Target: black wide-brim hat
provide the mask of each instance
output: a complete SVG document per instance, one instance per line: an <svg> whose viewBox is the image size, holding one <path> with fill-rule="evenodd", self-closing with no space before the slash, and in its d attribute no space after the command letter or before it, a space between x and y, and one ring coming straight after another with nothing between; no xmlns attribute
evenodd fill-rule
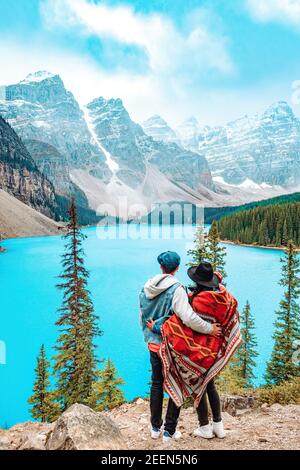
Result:
<svg viewBox="0 0 300 470"><path fill-rule="evenodd" d="M198 266L194 266L188 269L188 274L189 278L197 284L206 287L217 288L220 283L220 279L213 271L212 264L203 262Z"/></svg>

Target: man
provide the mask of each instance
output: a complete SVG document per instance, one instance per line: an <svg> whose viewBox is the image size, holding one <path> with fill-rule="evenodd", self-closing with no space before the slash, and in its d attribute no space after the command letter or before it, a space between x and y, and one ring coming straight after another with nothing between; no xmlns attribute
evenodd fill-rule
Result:
<svg viewBox="0 0 300 470"><path fill-rule="evenodd" d="M164 380L161 360L157 353L159 351L162 337L159 333L160 328L169 317L174 313L179 317L184 324L199 333L217 336L221 335L221 330L218 325L209 323L200 318L193 310L190 306L187 293L185 289L175 276L179 268L181 260L177 253L169 251L161 254L158 258L162 273L147 281L141 292L140 297L141 323L144 335L145 342L148 343L152 368L152 381L150 401L151 417L151 438L156 439L160 438L163 421L162 417L164 390L163 391ZM164 428L163 441L167 442L173 439L180 439L181 433L176 431L180 410L170 398L168 406Z"/></svg>

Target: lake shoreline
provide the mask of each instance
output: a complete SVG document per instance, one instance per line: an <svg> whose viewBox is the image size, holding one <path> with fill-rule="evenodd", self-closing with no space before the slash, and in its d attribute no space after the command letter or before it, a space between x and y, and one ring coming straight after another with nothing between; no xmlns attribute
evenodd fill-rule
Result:
<svg viewBox="0 0 300 470"><path fill-rule="evenodd" d="M221 243L228 245L238 246L252 248L258 248L270 250L275 250L284 251L285 247L284 246L280 247L268 245L249 244L231 241L232 240L220 240ZM3 238L2 241L10 240L14 240L30 238L47 237L52 237L59 236L62 234L60 233L56 233L58 234L50 233L52 234L39 235L33 234L29 237L16 236L8 237ZM79 227L82 229L91 228L97 228L97 226L91 225L86 226ZM7 249L1 246L0 247L0 254L3 253L7 252ZM64 226L62 226L57 230L63 232L64 232ZM300 251L300 248L298 248L298 251Z"/></svg>
<svg viewBox="0 0 300 470"><path fill-rule="evenodd" d="M263 249L272 250L284 251L286 247L282 246L283 247L271 246L261 245L253 244L249 244L234 242L230 240L221 240L221 243L229 245L239 246L244 247L255 248L259 248ZM300 251L300 248L299 249Z"/></svg>

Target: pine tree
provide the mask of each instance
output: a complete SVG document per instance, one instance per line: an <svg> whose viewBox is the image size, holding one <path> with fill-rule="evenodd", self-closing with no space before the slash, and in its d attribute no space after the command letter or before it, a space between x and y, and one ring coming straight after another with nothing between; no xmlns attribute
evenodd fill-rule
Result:
<svg viewBox="0 0 300 470"><path fill-rule="evenodd" d="M54 371L58 378L57 385L63 410L75 403L89 404L93 384L96 378L96 371L97 361L95 355L94 337L101 334L97 324L97 319L87 286L89 274L84 265L84 253L82 244L85 237L78 227L76 206L73 199L69 208L70 220L67 226L67 231L64 237L66 241L65 250L62 260L63 272L59 278L63 281L57 287L63 291L63 304L59 311L60 315L56 325L60 327L60 335L57 341Z"/></svg>
<svg viewBox="0 0 300 470"><path fill-rule="evenodd" d="M224 280L227 275L225 269L226 263L225 259L226 255L226 249L220 245L220 235L217 222L213 221L212 225L207 238L207 249L206 258L212 265L214 270L220 273L223 277Z"/></svg>
<svg viewBox="0 0 300 470"><path fill-rule="evenodd" d="M189 266L196 266L207 259L207 235L205 232L204 227L201 223L197 228L194 241L194 245L193 249L189 250L187 254L191 259L191 263L190 261Z"/></svg>
<svg viewBox="0 0 300 470"><path fill-rule="evenodd" d="M236 356L236 364L235 368L238 375L244 382L244 387L249 388L253 386L252 380L255 379L254 369L256 366L255 358L258 356L257 348L257 344L256 337L254 331L255 328L254 323L254 319L251 313L251 308L249 302L247 301L246 305L241 315L241 333L243 340L242 346L239 349Z"/></svg>
<svg viewBox="0 0 300 470"><path fill-rule="evenodd" d="M216 378L216 384L219 391L223 394L229 394L238 395L243 392L245 386L245 382L240 375L238 371L237 364L237 356L234 356L219 375Z"/></svg>
<svg viewBox="0 0 300 470"><path fill-rule="evenodd" d="M293 239L296 245L300 247L300 226L299 222L300 212L299 194L293 196L296 200L288 203L284 199L276 198L277 204L271 203L265 206L266 202L254 203L258 206L253 208L245 206L245 210L239 210L218 220L218 226L222 239L231 240L235 242L274 246L287 246L288 240Z"/></svg>
<svg viewBox="0 0 300 470"><path fill-rule="evenodd" d="M119 387L125 384L122 378L118 376L116 368L113 363L109 358L105 364L103 369L97 372L98 380L94 383L93 390L93 408L99 411L110 410L124 403L124 395L122 389Z"/></svg>
<svg viewBox="0 0 300 470"><path fill-rule="evenodd" d="M55 401L56 397L55 392L49 391L50 384L49 373L50 364L47 359L44 345L42 345L37 360L37 365L35 370L36 378L34 383L33 394L29 399L28 402L33 407L29 410L34 420L38 420L44 423L47 422L52 422L56 420L60 412L59 404Z"/></svg>
<svg viewBox="0 0 300 470"><path fill-rule="evenodd" d="M274 344L272 355L267 367L266 378L267 383L277 385L284 381L300 376L299 365L293 361L293 347L300 338L300 308L298 302L300 294L299 281L300 283L300 261L293 241L288 241L284 258L281 259L282 267L282 277L279 284L285 288L284 296L280 303L279 309L276 313L277 317L275 324L275 332L273 336Z"/></svg>

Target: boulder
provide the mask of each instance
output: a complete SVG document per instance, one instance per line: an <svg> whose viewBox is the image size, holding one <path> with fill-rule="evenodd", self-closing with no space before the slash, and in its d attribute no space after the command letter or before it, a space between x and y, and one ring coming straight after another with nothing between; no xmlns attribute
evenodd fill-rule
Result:
<svg viewBox="0 0 300 470"><path fill-rule="evenodd" d="M14 450L15 448L15 447L12 442L11 439L7 433L1 433L0 436L0 451L5 450Z"/></svg>
<svg viewBox="0 0 300 470"><path fill-rule="evenodd" d="M236 416L238 411L250 409L254 407L256 402L256 398L251 396L240 396L228 395L226 396L222 396L221 399L222 409L223 411L228 413L232 416Z"/></svg>
<svg viewBox="0 0 300 470"><path fill-rule="evenodd" d="M85 405L75 404L66 411L61 416L55 424L54 430L47 441L46 446L46 450L113 450L126 449L126 446L118 427L114 422L103 413L97 413Z"/></svg>
<svg viewBox="0 0 300 470"><path fill-rule="evenodd" d="M141 405L145 404L145 400L141 398L137 398L135 402L137 405Z"/></svg>
<svg viewBox="0 0 300 470"><path fill-rule="evenodd" d="M273 412L277 413L282 411L284 407L281 405L277 403L274 404L269 407L269 409L272 413Z"/></svg>
<svg viewBox="0 0 300 470"><path fill-rule="evenodd" d="M22 451L42 451L46 450L46 442L48 438L51 433L51 430L43 432L35 433L37 432L29 432L25 433L22 437L21 445L18 448L18 450Z"/></svg>
<svg viewBox="0 0 300 470"><path fill-rule="evenodd" d="M37 423L27 422L16 425L8 430L0 432L0 450L45 450L46 441L53 429L54 424L42 423Z"/></svg>

